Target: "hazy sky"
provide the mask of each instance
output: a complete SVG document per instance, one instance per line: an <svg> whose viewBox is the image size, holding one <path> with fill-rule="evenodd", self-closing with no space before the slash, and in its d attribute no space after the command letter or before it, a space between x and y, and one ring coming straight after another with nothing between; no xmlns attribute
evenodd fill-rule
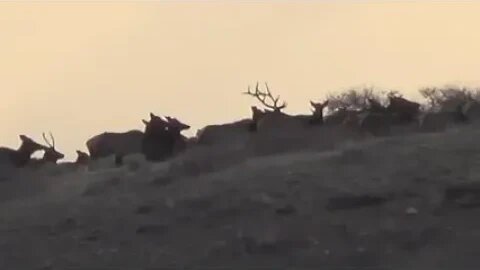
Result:
<svg viewBox="0 0 480 270"><path fill-rule="evenodd" d="M454 83L478 86L480 78L480 2L431 1L405 2L370 1L354 2L249 1L235 2L226 0L210 2L145 2L141 3L103 2L49 2L39 3L5 2L0 4L0 145L18 147L18 134L26 134L40 141L42 132L51 130L56 137L57 147L71 159L76 149L85 150L85 140L104 131L123 131L143 128L141 118L147 118L149 112L176 116L193 126L192 133L206 124L225 122L249 116L252 99L239 93L257 81L269 81L270 88L288 101L288 113L309 112L308 99L323 99L326 93L364 84L403 90L407 95L415 95L418 87Z"/></svg>

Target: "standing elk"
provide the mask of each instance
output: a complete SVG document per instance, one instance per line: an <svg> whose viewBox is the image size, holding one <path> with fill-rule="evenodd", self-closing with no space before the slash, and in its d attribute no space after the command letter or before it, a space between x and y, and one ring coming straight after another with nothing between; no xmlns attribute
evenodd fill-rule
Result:
<svg viewBox="0 0 480 270"><path fill-rule="evenodd" d="M180 148L180 152L186 143L186 138L181 133L182 131L190 128L190 126L181 122L175 118L169 117L165 120L160 117L150 113L150 121L142 120L145 125L145 130L141 148L146 160L151 161L163 161L175 155L176 149Z"/></svg>
<svg viewBox="0 0 480 270"><path fill-rule="evenodd" d="M31 159L31 155L36 152L41 150L45 150L46 147L36 142L30 138L24 135L19 135L21 142L20 147L16 150L9 148L4 147L0 147L0 163L4 164L5 163L10 164L16 167L23 167L29 163Z"/></svg>
<svg viewBox="0 0 480 270"><path fill-rule="evenodd" d="M138 130L131 130L129 131L120 133L110 132L105 132L101 134L95 136L86 141L86 145L90 155L90 159L94 160L114 155L125 155L138 153L142 153L142 142L144 135L144 133Z"/></svg>

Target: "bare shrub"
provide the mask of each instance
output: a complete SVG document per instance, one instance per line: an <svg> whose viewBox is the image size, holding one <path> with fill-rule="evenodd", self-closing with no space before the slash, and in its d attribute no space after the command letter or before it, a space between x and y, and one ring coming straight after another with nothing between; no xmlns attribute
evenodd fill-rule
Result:
<svg viewBox="0 0 480 270"><path fill-rule="evenodd" d="M369 100L372 100L384 106L386 106L388 102L388 97L394 96L399 97L403 96L398 91L392 90L379 90L372 87L365 87L359 88L353 87L346 90L336 94L327 94L327 100L329 101L328 106L329 113L335 111L339 109L358 110L362 110L366 109L369 103Z"/></svg>
<svg viewBox="0 0 480 270"><path fill-rule="evenodd" d="M474 100L480 101L480 88L471 88L455 86L446 86L444 87L426 87L419 90L419 91L423 98L425 98L427 103L425 107L427 110L434 111L440 111L451 112L457 110L458 106L463 104L466 102Z"/></svg>

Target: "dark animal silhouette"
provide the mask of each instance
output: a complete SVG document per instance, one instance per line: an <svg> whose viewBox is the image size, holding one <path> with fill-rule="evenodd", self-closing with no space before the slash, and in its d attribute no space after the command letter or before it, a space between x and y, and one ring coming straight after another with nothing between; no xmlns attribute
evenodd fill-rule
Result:
<svg viewBox="0 0 480 270"><path fill-rule="evenodd" d="M76 151L77 155L77 159L75 160L75 164L82 165L88 165L88 164L90 161L90 156L86 153L79 150Z"/></svg>
<svg viewBox="0 0 480 270"><path fill-rule="evenodd" d="M230 146L235 145L239 143L243 145L244 142L247 141L249 136L251 135L249 131L256 131L256 123L251 119L244 119L230 123L211 125L206 126L198 130L196 136L196 143L202 145L216 145L221 144Z"/></svg>
<svg viewBox="0 0 480 270"><path fill-rule="evenodd" d="M369 107L365 110L370 113L379 114L384 114L384 117L387 117L392 124L404 124L411 123L415 121L419 115L420 111L420 104L415 102L410 101L402 97L394 96L389 96L389 104L386 108L376 100L371 98L368 99Z"/></svg>
<svg viewBox="0 0 480 270"><path fill-rule="evenodd" d="M310 104L312 107L312 116L309 120L309 124L316 125L323 125L324 121L323 112L325 107L328 105L329 101L327 99L326 101L322 103L318 103L311 101L310 100Z"/></svg>
<svg viewBox="0 0 480 270"><path fill-rule="evenodd" d="M387 111L393 114L394 118L394 123L399 124L409 123L415 121L420 112L420 104L416 102L410 101L404 98L395 96L391 96L389 99L389 104L387 108Z"/></svg>
<svg viewBox="0 0 480 270"><path fill-rule="evenodd" d="M21 141L20 147L16 150L4 147L0 147L0 163L8 163L13 165L16 167L22 167L28 164L31 159L31 155L37 151L44 150L46 149L46 147L36 142L30 138L24 135L20 135L19 137Z"/></svg>
<svg viewBox="0 0 480 270"><path fill-rule="evenodd" d="M169 117L167 116L165 120L160 117L150 113L150 121L143 120L145 127L144 136L142 142L142 151L147 161L163 161L171 157L175 154L175 150L179 148L181 149L186 143L186 138L181 135L181 131L191 128L190 126L181 122L175 118Z"/></svg>
<svg viewBox="0 0 480 270"><path fill-rule="evenodd" d="M97 135L89 139L86 143L87 148L90 154L90 158L93 160L106 157L113 155L125 155L138 153L142 153L142 142L144 135L144 133L138 130L131 130L123 133L107 132Z"/></svg>
<svg viewBox="0 0 480 270"><path fill-rule="evenodd" d="M260 109L255 106L251 106L252 116L251 122L248 126L248 131L252 132L257 131L257 125L260 119L264 116L265 116L266 112Z"/></svg>
<svg viewBox="0 0 480 270"><path fill-rule="evenodd" d="M353 118L352 117L352 115L356 115L362 112L354 110L352 110L342 107L343 108L339 108L330 114L324 117L324 123L325 125L336 126L340 126L347 119Z"/></svg>
<svg viewBox="0 0 480 270"><path fill-rule="evenodd" d="M55 140L51 132L49 133L51 140L51 142L48 141L45 135L45 133L42 133L43 138L48 146L49 147L45 147L44 152L44 154L41 160L44 162L48 163L52 163L56 164L59 160L64 158L65 157L63 153L58 152L55 147Z"/></svg>

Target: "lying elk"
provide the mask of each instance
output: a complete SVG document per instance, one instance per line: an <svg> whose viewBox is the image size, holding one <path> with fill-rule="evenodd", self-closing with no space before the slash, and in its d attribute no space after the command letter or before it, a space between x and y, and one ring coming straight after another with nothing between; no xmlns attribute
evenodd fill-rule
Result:
<svg viewBox="0 0 480 270"><path fill-rule="evenodd" d="M308 122L309 124L314 125L323 125L324 123L324 117L323 112L326 106L327 106L329 102L327 99L326 101L322 103L318 103L311 101L310 100L310 104L312 107L312 115Z"/></svg>
<svg viewBox="0 0 480 270"><path fill-rule="evenodd" d="M376 100L371 98L368 99L369 106L366 110L370 113L376 113L383 114L390 118L393 124L404 124L411 123L415 121L420 112L420 104L416 102L410 101L402 97L398 96L389 96L389 105L385 107Z"/></svg>
<svg viewBox="0 0 480 270"><path fill-rule="evenodd" d="M0 163L4 163L11 164L17 167L22 167L28 164L31 159L31 155L37 151L45 150L45 146L41 145L30 138L24 135L20 135L19 137L21 141L20 147L16 150L4 147L0 147Z"/></svg>
<svg viewBox="0 0 480 270"><path fill-rule="evenodd" d="M42 133L43 138L48 147L45 147L44 152L42 159L43 162L52 163L56 164L59 160L65 158L64 154L61 153L56 150L55 145L55 140L51 132L49 133L51 141L51 142L46 138L45 133Z"/></svg>
<svg viewBox="0 0 480 270"><path fill-rule="evenodd" d="M280 110L287 108L287 103L283 102L279 105L280 96L274 97L271 92L269 88L267 83L265 83L266 91L259 90L259 84L258 81L255 88L255 92L251 91L250 85L248 87L248 91L242 93L254 97L267 109L261 110L254 106L251 107L252 111L252 123L249 127L249 131L256 131L258 126L259 121L264 118L267 114L275 113L274 114L280 115L284 114Z"/></svg>
<svg viewBox="0 0 480 270"><path fill-rule="evenodd" d="M146 160L151 161L162 161L173 156L178 148L180 152L184 149L186 142L186 138L181 133L182 131L190 128L190 126L181 122L175 118L166 116L166 121L160 117L150 113L150 121L143 120L145 127L144 136L142 140L142 152L145 156Z"/></svg>
<svg viewBox="0 0 480 270"><path fill-rule="evenodd" d="M389 96L389 104L386 110L394 115L395 119L398 124L411 123L416 119L420 112L420 104L406 99L402 97L396 96Z"/></svg>
<svg viewBox="0 0 480 270"><path fill-rule="evenodd" d="M82 165L88 165L88 164L90 161L90 156L86 153L82 151L78 150L76 151L77 155L77 159L75 160L75 164Z"/></svg>

